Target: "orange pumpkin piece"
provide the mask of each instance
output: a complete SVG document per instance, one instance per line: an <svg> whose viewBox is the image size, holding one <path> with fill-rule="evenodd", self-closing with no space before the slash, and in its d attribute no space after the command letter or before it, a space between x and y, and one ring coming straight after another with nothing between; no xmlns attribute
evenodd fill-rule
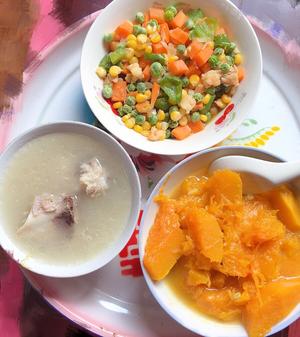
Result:
<svg viewBox="0 0 300 337"><path fill-rule="evenodd" d="M261 302L257 296L252 298L247 304L243 313L243 321L247 330L249 337L264 337L274 325L280 321L289 314L292 310L300 301L300 277L287 279L281 279L269 283L260 289L260 294Z"/></svg>
<svg viewBox="0 0 300 337"><path fill-rule="evenodd" d="M223 234L219 225L215 217L202 208L198 209L196 208L186 209L186 217L185 222L187 225L188 231L195 244L196 248L205 256L213 262L221 262L223 257Z"/></svg>
<svg viewBox="0 0 300 337"><path fill-rule="evenodd" d="M153 280L161 280L168 274L179 258L182 254L182 245L185 240L185 235L180 227L179 218L176 212L175 202L169 201L163 201L160 206L153 225L150 230L145 249L145 253L143 262L145 267Z"/></svg>
<svg viewBox="0 0 300 337"><path fill-rule="evenodd" d="M233 203L240 203L242 200L242 181L240 175L237 173L226 169L224 170L218 170L213 173L209 180L207 185L210 195L214 197L216 201L220 201L224 199L229 201Z"/></svg>
<svg viewBox="0 0 300 337"><path fill-rule="evenodd" d="M299 204L296 199L291 190L290 190L285 186L281 186L268 193L268 195L273 207L278 210L278 218L284 223L286 227L292 231L300 231L300 208Z"/></svg>

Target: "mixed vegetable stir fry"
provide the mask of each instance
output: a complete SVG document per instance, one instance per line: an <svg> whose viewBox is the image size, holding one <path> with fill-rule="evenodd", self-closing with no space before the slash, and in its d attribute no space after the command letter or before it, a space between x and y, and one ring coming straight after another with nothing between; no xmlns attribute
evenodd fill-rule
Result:
<svg viewBox="0 0 300 337"><path fill-rule="evenodd" d="M205 16L200 9L185 10L175 6L169 6L165 8L150 8L146 13L138 12L133 21L126 21L119 25L113 33L106 34L103 39L108 51L100 62L96 72L99 77L104 80L102 95L108 101L118 113L127 127L154 141L170 138L181 140L194 133L201 131L210 120L231 101L232 96L245 75L242 65L243 57L235 43L229 40L224 28L220 26L215 18Z"/></svg>

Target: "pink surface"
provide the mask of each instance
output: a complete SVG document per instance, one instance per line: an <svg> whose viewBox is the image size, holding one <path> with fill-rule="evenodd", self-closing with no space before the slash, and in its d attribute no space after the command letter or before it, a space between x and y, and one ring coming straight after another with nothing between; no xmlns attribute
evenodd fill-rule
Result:
<svg viewBox="0 0 300 337"><path fill-rule="evenodd" d="M10 259L6 257L2 251L0 251L0 337L21 337L22 335L20 328L20 311L23 305L24 285L24 278L18 266ZM40 0L40 17L33 33L31 43L31 51L27 60L29 64L35 56L61 33L69 24L81 18L83 13L87 14L100 8L102 4L110 1L82 1L80 6L77 4L81 1L74 1L77 5L68 22L54 17L53 12L54 6L56 1L48 0ZM286 50L286 54L291 63L294 59L294 55L300 55L299 46L293 39L286 44L282 41L278 42ZM0 152L4 147L9 131L9 127L12 121L10 118L5 120L1 120L0 129ZM289 330L289 337L300 337L300 325L299 321L291 326ZM30 337L37 336L53 336L58 337L64 335L55 333L51 335L46 331L41 334L23 334ZM281 332L278 336L287 336L286 332ZM18 105L15 105L15 110L17 113ZM47 330L47 324L45 324L44 331ZM81 10L85 6L85 12ZM50 318L49 322L53 322ZM66 329L64 325L62 329Z"/></svg>

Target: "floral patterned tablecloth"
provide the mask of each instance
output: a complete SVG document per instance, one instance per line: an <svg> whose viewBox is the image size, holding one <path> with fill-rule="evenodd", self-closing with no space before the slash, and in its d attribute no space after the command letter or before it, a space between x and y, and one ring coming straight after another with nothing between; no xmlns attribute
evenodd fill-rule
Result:
<svg viewBox="0 0 300 337"><path fill-rule="evenodd" d="M18 266L0 250L0 337L56 337L87 336L91 335L84 331L51 308L43 299L25 280ZM38 53L61 34L67 27L91 13L105 7L111 0L35 0L22 0L18 1L12 0L7 0L7 6L11 11L14 2L16 6L24 6L24 16L28 9L24 4L30 4L35 6L35 17L33 21L34 27L30 39L30 44L27 51L26 62L23 66L29 65ZM299 56L300 30L300 5L298 0L256 0L236 0L235 4L250 16L273 38L277 40L284 50L288 58L297 60ZM7 134L8 127L15 109L4 108L0 113L0 146L4 147ZM280 129L276 125L270 126L270 130L264 130L247 141L248 145L259 147L264 140L264 133L269 132L266 137L274 135ZM137 165L141 166L148 177L153 170L153 163L156 159L150 155L139 155ZM299 321L275 336L277 337L300 337L300 325ZM0 28L6 27L4 11L5 1L0 1ZM252 118L244 122L246 127L250 124L257 123ZM13 102L17 94L10 91L10 98ZM147 179L146 184L153 184L151 177ZM224 144L230 144L233 139L228 139ZM19 91L21 91L22 84L19 84Z"/></svg>

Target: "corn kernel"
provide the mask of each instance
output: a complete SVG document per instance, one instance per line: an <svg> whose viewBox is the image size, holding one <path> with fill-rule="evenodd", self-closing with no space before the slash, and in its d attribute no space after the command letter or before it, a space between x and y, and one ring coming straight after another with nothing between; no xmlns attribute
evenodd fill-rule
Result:
<svg viewBox="0 0 300 337"><path fill-rule="evenodd" d="M117 109L121 107L122 106L122 102L117 102L113 104L113 108Z"/></svg>
<svg viewBox="0 0 300 337"><path fill-rule="evenodd" d="M144 55L144 51L142 50L135 50L135 55L136 57L140 57Z"/></svg>
<svg viewBox="0 0 300 337"><path fill-rule="evenodd" d="M154 33L157 29L157 27L155 26L153 26L149 24L147 24L146 29L146 30L149 35Z"/></svg>
<svg viewBox="0 0 300 337"><path fill-rule="evenodd" d="M201 114L200 116L200 120L203 122L207 122L208 118L205 114Z"/></svg>
<svg viewBox="0 0 300 337"><path fill-rule="evenodd" d="M147 35L143 34L139 34L137 37L137 41L141 44L145 44L146 43L148 39Z"/></svg>
<svg viewBox="0 0 300 337"><path fill-rule="evenodd" d="M163 121L165 118L165 112L163 110L159 109L157 113L157 117L159 121Z"/></svg>
<svg viewBox="0 0 300 337"><path fill-rule="evenodd" d="M147 121L145 121L142 126L143 128L143 130L150 130L151 128L151 124Z"/></svg>
<svg viewBox="0 0 300 337"><path fill-rule="evenodd" d="M152 46L151 45L147 45L145 49L145 52L148 53L152 53Z"/></svg>
<svg viewBox="0 0 300 337"><path fill-rule="evenodd" d="M159 33L155 32L157 33L152 34L150 37L151 42L153 43L157 43L161 41L161 37Z"/></svg>
<svg viewBox="0 0 300 337"><path fill-rule="evenodd" d="M141 51L142 51L146 48L146 44L142 44L138 43L136 49L136 50Z"/></svg>
<svg viewBox="0 0 300 337"><path fill-rule="evenodd" d="M222 53L219 57L219 61L223 62L224 61L226 60L226 57L224 53Z"/></svg>
<svg viewBox="0 0 300 337"><path fill-rule="evenodd" d="M179 121L182 115L181 114L179 111L175 110L176 111L172 111L170 114L170 117L172 121Z"/></svg>
<svg viewBox="0 0 300 337"><path fill-rule="evenodd" d="M211 95L210 94L206 94L203 98L202 100L203 104L207 104L210 100L211 99Z"/></svg>
<svg viewBox="0 0 300 337"><path fill-rule="evenodd" d="M133 34L129 34L127 37L127 41L132 40L136 40L137 39L135 35Z"/></svg>
<svg viewBox="0 0 300 337"><path fill-rule="evenodd" d="M231 102L231 97L225 94L223 94L221 98L222 102L227 105L228 104Z"/></svg>
<svg viewBox="0 0 300 337"><path fill-rule="evenodd" d="M127 114L122 117L122 121L125 122L131 118L131 115L129 114Z"/></svg>
<svg viewBox="0 0 300 337"><path fill-rule="evenodd" d="M147 137L150 135L150 131L148 130L144 130L140 133L144 136Z"/></svg>
<svg viewBox="0 0 300 337"><path fill-rule="evenodd" d="M125 51L125 56L126 60L130 60L133 56L134 58L134 49L132 48L126 48Z"/></svg>
<svg viewBox="0 0 300 337"><path fill-rule="evenodd" d="M190 82L191 86L196 87L200 80L200 77L196 74L192 74L194 75L191 75L189 79L189 84Z"/></svg>
<svg viewBox="0 0 300 337"><path fill-rule="evenodd" d="M187 125L188 121L187 117L185 116L184 116L180 118L179 123L182 127L183 126Z"/></svg>
<svg viewBox="0 0 300 337"><path fill-rule="evenodd" d="M136 98L136 102L138 103L142 103L146 101L148 99L146 95L145 94L137 93Z"/></svg>
<svg viewBox="0 0 300 337"><path fill-rule="evenodd" d="M132 39L133 40L128 40L127 43L127 45L129 48L136 49L137 45L137 41Z"/></svg>
<svg viewBox="0 0 300 337"><path fill-rule="evenodd" d="M187 92L185 89L182 89L182 98L186 97L188 93Z"/></svg>
<svg viewBox="0 0 300 337"><path fill-rule="evenodd" d="M105 69L106 68L101 67L97 67L96 72L96 73L98 76L98 77L102 79L105 78L105 77L107 73Z"/></svg>
<svg viewBox="0 0 300 337"><path fill-rule="evenodd" d="M173 56L169 56L168 58L168 62L173 62L178 60L178 56L174 55Z"/></svg>
<svg viewBox="0 0 300 337"><path fill-rule="evenodd" d="M132 57L129 61L130 64L137 63L138 63L138 58L134 56L135 57Z"/></svg>
<svg viewBox="0 0 300 337"><path fill-rule="evenodd" d="M167 122L161 122L161 129L165 131L168 129L169 125Z"/></svg>
<svg viewBox="0 0 300 337"><path fill-rule="evenodd" d="M243 62L243 58L241 54L239 53L240 54L236 54L234 58L234 61L235 65L239 65Z"/></svg>
<svg viewBox="0 0 300 337"><path fill-rule="evenodd" d="M126 127L132 129L134 127L135 123L135 119L132 117L130 118L124 122Z"/></svg>
<svg viewBox="0 0 300 337"><path fill-rule="evenodd" d="M164 140L166 137L166 133L165 132L161 132L159 135L159 140Z"/></svg>
<svg viewBox="0 0 300 337"><path fill-rule="evenodd" d="M214 42L212 41L208 42L207 44L210 48L214 49Z"/></svg>
<svg viewBox="0 0 300 337"><path fill-rule="evenodd" d="M135 124L133 128L134 130L135 131L139 133L141 133L143 130L142 126Z"/></svg>
<svg viewBox="0 0 300 337"><path fill-rule="evenodd" d="M116 77L121 73L122 69L120 67L116 66L111 66L109 70L109 74L113 77Z"/></svg>
<svg viewBox="0 0 300 337"><path fill-rule="evenodd" d="M161 122L157 122L156 124L156 128L160 130L161 128L162 130L162 123Z"/></svg>
<svg viewBox="0 0 300 337"><path fill-rule="evenodd" d="M150 90L148 90L150 89L146 90L144 94L148 97L146 98L149 99L151 98L151 94L152 94Z"/></svg>

